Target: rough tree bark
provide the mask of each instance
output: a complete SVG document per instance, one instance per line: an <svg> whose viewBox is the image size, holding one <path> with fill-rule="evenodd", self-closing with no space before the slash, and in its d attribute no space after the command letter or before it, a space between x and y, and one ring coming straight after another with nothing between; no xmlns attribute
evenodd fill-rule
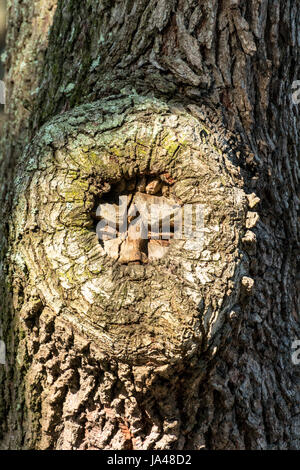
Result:
<svg viewBox="0 0 300 470"><path fill-rule="evenodd" d="M7 347L6 365L0 367L1 448L9 449L300 449L299 368L291 362L292 342L299 337L299 108L291 102L291 84L300 77L300 2L296 0L85 0L26 0L8 2L7 69L7 116L2 145L2 191L1 336ZM144 265L122 265L106 256L96 238L92 213L102 196L118 185L134 188L131 183L144 176L169 178L173 193L183 203L201 203L204 207L204 246L193 251L175 242L164 259Z"/></svg>

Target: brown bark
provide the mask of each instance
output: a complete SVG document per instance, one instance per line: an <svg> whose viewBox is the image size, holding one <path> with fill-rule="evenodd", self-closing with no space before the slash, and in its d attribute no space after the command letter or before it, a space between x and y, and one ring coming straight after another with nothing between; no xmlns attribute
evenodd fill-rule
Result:
<svg viewBox="0 0 300 470"><path fill-rule="evenodd" d="M299 397L299 367L291 363L292 342L299 337L299 108L291 102L291 85L299 76L299 1L235 0L165 0L89 1L67 0L58 2L48 42L47 37L56 2L30 1L9 4L7 124L2 146L2 227L3 239L1 332L7 346L7 364L0 367L2 448L73 449L269 449L300 448ZM205 208L205 244L192 252L176 241L162 259L142 265L124 266L106 256L96 238L92 215L102 197L119 184L129 188L133 180L168 177L174 196L183 203L201 203Z"/></svg>

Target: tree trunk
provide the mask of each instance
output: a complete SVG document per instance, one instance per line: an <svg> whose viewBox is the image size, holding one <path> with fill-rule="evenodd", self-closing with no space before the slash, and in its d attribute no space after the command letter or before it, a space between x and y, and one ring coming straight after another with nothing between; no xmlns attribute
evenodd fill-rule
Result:
<svg viewBox="0 0 300 470"><path fill-rule="evenodd" d="M25 0L8 3L6 125L2 142L1 232L2 238L0 338L6 343L6 365L0 365L0 392L1 448L8 449L300 449L299 368L292 360L292 343L299 338L299 299L299 107L292 102L292 83L300 77L300 2L296 0L129 0L123 1ZM160 185L181 204L202 204L204 219L201 243L190 249L189 240L172 240L167 253L161 259L121 263L109 256L97 238L93 214L101 202L124 191L132 197L141 192L142 182Z"/></svg>

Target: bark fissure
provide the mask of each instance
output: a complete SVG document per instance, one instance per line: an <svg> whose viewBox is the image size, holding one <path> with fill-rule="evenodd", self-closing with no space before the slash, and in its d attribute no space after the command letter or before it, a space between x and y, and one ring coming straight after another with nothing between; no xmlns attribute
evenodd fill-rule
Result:
<svg viewBox="0 0 300 470"><path fill-rule="evenodd" d="M2 305L0 330L7 346L7 363L0 370L2 448L77 449L299 449L299 370L291 361L291 342L299 337L299 185L299 108L291 102L291 83L299 77L299 27L300 7L298 2L257 0L184 1L164 0L91 1L67 0L56 2L38 0L9 3L8 56L8 115L2 147L2 232L4 237L1 274ZM162 258L146 265L121 266L106 254L97 240L92 214L95 205L118 181L169 174L176 197L185 203L201 203L206 207L204 245L191 252L178 243Z"/></svg>

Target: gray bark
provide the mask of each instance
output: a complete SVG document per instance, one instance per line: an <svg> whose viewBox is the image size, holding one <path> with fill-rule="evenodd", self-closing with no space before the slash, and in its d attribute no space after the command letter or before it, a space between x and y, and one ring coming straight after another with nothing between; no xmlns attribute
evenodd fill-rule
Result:
<svg viewBox="0 0 300 470"><path fill-rule="evenodd" d="M1 448L83 449L300 449L299 368L291 362L292 342L299 337L299 108L292 103L292 83L299 78L299 1L235 0L192 1L170 0L85 1L46 1L9 2L7 78L7 120L2 146L1 230L3 235L1 272L1 332L7 347L7 364L0 368ZM201 203L205 208L205 245L193 252L174 242L165 258L143 265L122 265L105 254L97 240L92 214L103 195L118 185L128 186L139 178L170 178L173 196L183 203Z"/></svg>

